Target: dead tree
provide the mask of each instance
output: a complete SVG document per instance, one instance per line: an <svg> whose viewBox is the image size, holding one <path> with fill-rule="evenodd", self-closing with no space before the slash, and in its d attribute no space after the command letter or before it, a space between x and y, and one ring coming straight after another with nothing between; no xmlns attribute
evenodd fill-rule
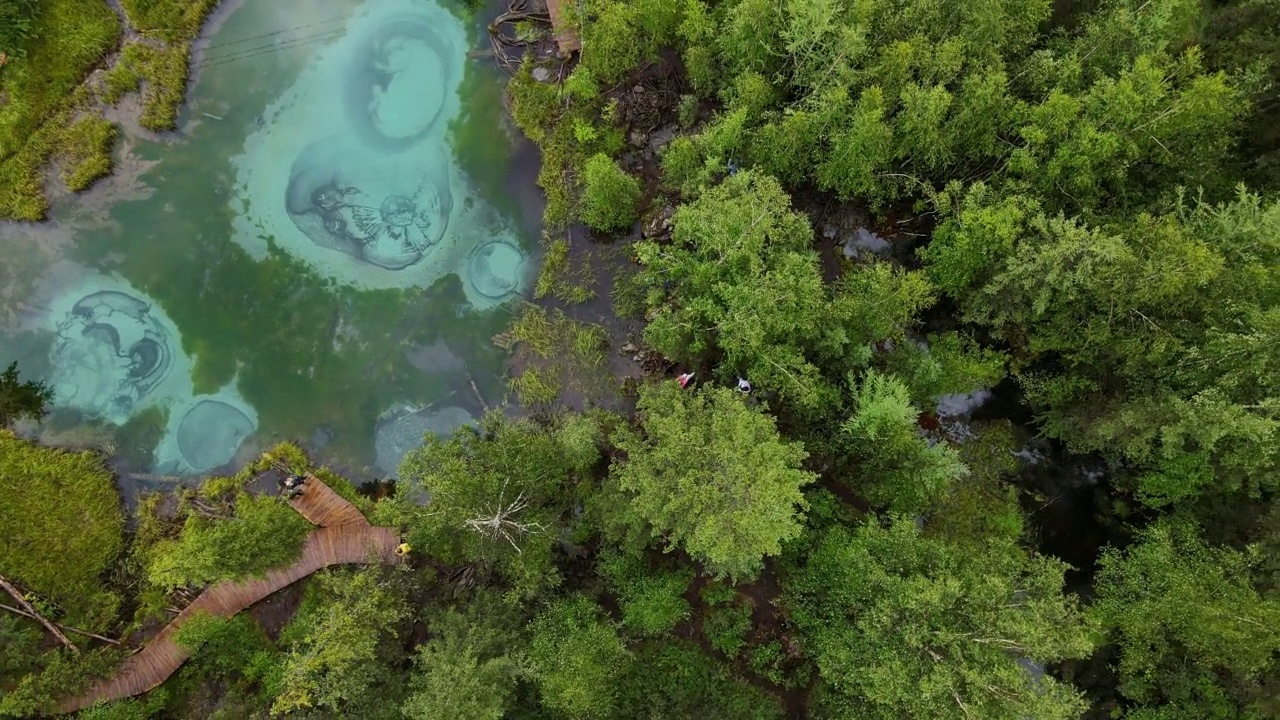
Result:
<svg viewBox="0 0 1280 720"><path fill-rule="evenodd" d="M493 541L505 540L519 553L523 552L515 538L526 535L545 532L547 527L538 522L520 522L513 517L527 507L529 503L522 492L509 504L504 504L504 496L508 485L505 480L497 502L485 515L480 515L465 522L466 526Z"/></svg>
<svg viewBox="0 0 1280 720"><path fill-rule="evenodd" d="M118 646L124 645L120 641L101 635L65 625L58 625L59 628L67 632L73 633L92 638ZM4 610L20 616L39 621L40 617L24 610L0 603L0 610Z"/></svg>

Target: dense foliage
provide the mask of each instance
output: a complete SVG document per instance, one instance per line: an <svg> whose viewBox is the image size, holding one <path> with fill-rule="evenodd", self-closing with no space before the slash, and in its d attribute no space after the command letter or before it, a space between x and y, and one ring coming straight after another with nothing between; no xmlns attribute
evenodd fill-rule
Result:
<svg viewBox="0 0 1280 720"><path fill-rule="evenodd" d="M24 44L31 35L37 10L36 0L6 0L0 7L0 53L16 55L23 51Z"/></svg>
<svg viewBox="0 0 1280 720"><path fill-rule="evenodd" d="M832 717L881 718L962 716L988 718L1076 718L1085 706L1077 691L1048 677L1035 677L1036 667L1070 657L1084 657L1093 648L1076 602L1062 595L1064 564L1048 558L1030 558L995 545L978 552L922 537L911 521L899 521L884 529L874 522L864 523L853 532L837 527L816 538L800 570L786 583L790 606L828 688L823 697Z"/></svg>
<svg viewBox="0 0 1280 720"><path fill-rule="evenodd" d="M233 516L213 519L195 512L190 513L177 539L160 541L152 548L147 568L149 581L168 590L180 587L201 587L223 579L236 580L262 575L266 570L287 565L297 557L311 526L286 504L275 498L257 497L244 492L235 500Z"/></svg>
<svg viewBox="0 0 1280 720"><path fill-rule="evenodd" d="M591 308L527 306L495 341L528 367L510 382L528 413L496 411L447 438L428 437L404 458L392 497L366 498L286 445L234 478L211 480L167 510L158 495L142 501L128 551L121 554L119 514L99 460L0 438L26 475L6 492L0 569L25 582L55 619L125 625L117 610L136 605L135 628L190 600L186 588L288 562L307 528L285 504L244 490L255 472L317 470L376 523L400 529L410 549L402 567L328 572L233 620L198 617L177 638L196 655L156 693L95 710L99 717L636 718L1083 718L1255 720L1280 716L1280 140L1280 6L1273 0L873 0L587 0L566 9L584 49L562 75L529 54L507 88L514 122L542 150L549 271L536 292L572 306L611 291L617 311L637 323L623 352L654 376L615 382L606 326L581 322ZM74 691L110 657L40 649L44 628L18 615L0 617L0 714L29 715ZM603 263L560 231L582 221L634 261L611 282L588 280ZM195 17L170 2L127 1L125 11L157 32ZM69 557L55 568L22 541L53 533ZM144 67L150 52L134 45L125 70ZM550 39L537 24L518 24L517 36ZM612 413L588 408L603 384ZM63 492L70 503L28 492L30 485ZM62 486L64 467L95 481ZM100 601L78 608L70 588Z"/></svg>
<svg viewBox="0 0 1280 720"><path fill-rule="evenodd" d="M1098 582L1100 597L1091 610L1120 646L1118 666L1120 692L1142 708L1142 717L1211 718L1237 717L1235 708L1246 708L1245 717L1263 717L1275 699L1259 681L1279 671L1275 649L1280 647L1280 597L1264 598L1249 584L1251 558L1234 550L1205 547L1194 526L1180 519L1159 523L1140 533L1137 544L1122 552L1109 549L1103 554Z"/></svg>
<svg viewBox="0 0 1280 720"><path fill-rule="evenodd" d="M628 459L615 466L611 475L632 511L651 527L652 534L684 549L714 574L749 580L759 572L764 557L780 554L782 542L800 535L798 509L804 505L802 488L815 478L798 467L805 455L799 445L781 440L770 417L746 405L739 392L726 388L710 388L690 394L671 382L642 389L639 404L641 435L624 432L615 440Z"/></svg>

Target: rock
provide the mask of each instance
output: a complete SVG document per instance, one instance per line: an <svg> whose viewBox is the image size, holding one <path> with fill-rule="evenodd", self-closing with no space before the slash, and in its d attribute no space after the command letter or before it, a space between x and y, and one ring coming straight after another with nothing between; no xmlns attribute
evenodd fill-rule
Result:
<svg viewBox="0 0 1280 720"><path fill-rule="evenodd" d="M638 94L642 94L645 92L645 88L641 85L637 85L633 87L633 93Z"/></svg>
<svg viewBox="0 0 1280 720"><path fill-rule="evenodd" d="M668 205L659 211L650 216L645 223L642 231L645 237L655 237L670 229L672 225L672 218L674 214L674 208Z"/></svg>
<svg viewBox="0 0 1280 720"><path fill-rule="evenodd" d="M643 358L642 356L637 354L633 356L632 361L638 363L642 362Z"/></svg>
<svg viewBox="0 0 1280 720"><path fill-rule="evenodd" d="M823 236L827 239L833 239L837 236L838 232L838 228L832 224L826 224L823 229Z"/></svg>
<svg viewBox="0 0 1280 720"><path fill-rule="evenodd" d="M633 129L630 133L629 138L630 144L636 147L643 147L646 143L648 139L648 135L642 131Z"/></svg>
<svg viewBox="0 0 1280 720"><path fill-rule="evenodd" d="M889 242L867 229L859 227L852 236L843 240L843 253L845 257L851 259L859 255L863 252L868 252L874 254L885 254L890 250L891 246Z"/></svg>
<svg viewBox="0 0 1280 720"><path fill-rule="evenodd" d="M551 74L549 69L544 67L537 67L532 70L532 77L539 82L547 82L550 78Z"/></svg>
<svg viewBox="0 0 1280 720"><path fill-rule="evenodd" d="M669 125L654 132L648 139L648 147L650 151L656 153L672 141L676 136L678 131L677 127L673 125Z"/></svg>
<svg viewBox="0 0 1280 720"><path fill-rule="evenodd" d="M621 353L635 353L638 349L636 345L629 342L622 345L620 349Z"/></svg>

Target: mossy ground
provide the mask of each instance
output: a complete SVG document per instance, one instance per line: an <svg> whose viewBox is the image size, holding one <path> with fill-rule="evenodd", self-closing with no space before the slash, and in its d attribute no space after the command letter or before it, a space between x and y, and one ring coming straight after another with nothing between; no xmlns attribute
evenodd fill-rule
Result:
<svg viewBox="0 0 1280 720"><path fill-rule="evenodd" d="M77 452L41 447L0 428L0 495L6 499L0 505L0 535L6 539L0 545L0 573L38 596L37 603L45 613L72 624L96 630L107 626L118 610L119 596L99 585L99 576L114 562L123 545L124 520L111 472L107 469L101 455L91 452Z"/></svg>
<svg viewBox="0 0 1280 720"><path fill-rule="evenodd" d="M50 161L59 164L61 177L71 191L80 191L111 172L115 127L100 116L102 106L117 102L127 93L145 86L141 125L158 132L174 128L186 88L190 43L199 33L204 18L219 0L123 0L129 23L140 35L126 43L113 66L98 79L91 76L118 48L123 32L120 17L102 0L43 0L25 54L8 62L0 72L0 176L0 219L36 221L44 218L50 206L43 186Z"/></svg>
<svg viewBox="0 0 1280 720"><path fill-rule="evenodd" d="M79 112L93 103L93 93L81 83L108 56L120 40L121 28L117 17L103 0L47 0L41 3L24 56L11 59L0 71L0 143L0 218L23 220L42 220L49 205L43 189L45 167L57 154L70 159L75 169L69 173L68 183L84 187L105 168L110 169L110 152L103 152L102 131L82 124L78 119Z"/></svg>

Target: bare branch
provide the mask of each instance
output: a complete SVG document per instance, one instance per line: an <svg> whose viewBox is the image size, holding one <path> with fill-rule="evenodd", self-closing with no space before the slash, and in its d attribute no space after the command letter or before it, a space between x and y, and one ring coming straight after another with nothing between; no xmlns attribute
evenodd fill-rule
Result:
<svg viewBox="0 0 1280 720"><path fill-rule="evenodd" d="M466 521L465 526L496 542L505 539L518 553L522 552L516 538L521 536L546 532L546 528L543 524L535 522L520 522L514 519L515 515L527 507L529 503L522 492L508 505L504 505L503 499L508 481L506 481L500 493L496 506L490 509L486 515L481 515Z"/></svg>
<svg viewBox="0 0 1280 720"><path fill-rule="evenodd" d="M97 634L72 627L63 625L58 625L62 630L99 640L118 646L124 645L120 641ZM0 609L25 617L32 619L39 620L39 617L21 609L0 603Z"/></svg>
<svg viewBox="0 0 1280 720"><path fill-rule="evenodd" d="M65 646L77 654L80 650L50 621L38 613L19 591L2 576L0 576L0 587L7 591L30 616L38 621L47 629Z"/></svg>

